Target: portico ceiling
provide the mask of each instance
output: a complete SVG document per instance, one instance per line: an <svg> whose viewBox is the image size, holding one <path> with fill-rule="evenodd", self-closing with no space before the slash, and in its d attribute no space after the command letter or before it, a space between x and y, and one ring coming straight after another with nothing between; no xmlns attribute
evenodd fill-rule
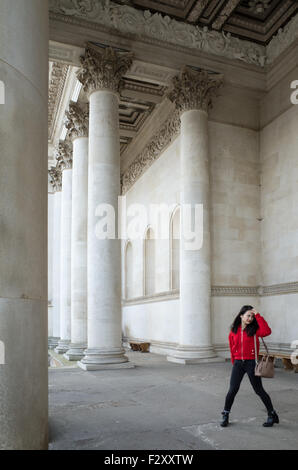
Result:
<svg viewBox="0 0 298 470"><path fill-rule="evenodd" d="M142 78L132 72L123 78L124 84L119 101L120 150L122 154L138 133L154 110L157 104L162 102L165 91L167 88L161 81L161 79L150 80ZM49 153L49 166L55 165L54 154L54 149L62 135L62 141L66 134L65 128L63 136L63 130L65 111L68 107L70 100L73 100L87 103L88 99L86 95L76 79L76 72L79 68L57 62L50 61L49 71L49 96L48 131ZM79 84L79 90L75 91Z"/></svg>
<svg viewBox="0 0 298 470"><path fill-rule="evenodd" d="M270 41L279 28L284 27L292 17L298 10L298 0L114 0L115 3L128 5L138 9L147 10L160 13L184 22L201 26L206 26L210 29L228 32L240 38L253 41L265 45Z"/></svg>

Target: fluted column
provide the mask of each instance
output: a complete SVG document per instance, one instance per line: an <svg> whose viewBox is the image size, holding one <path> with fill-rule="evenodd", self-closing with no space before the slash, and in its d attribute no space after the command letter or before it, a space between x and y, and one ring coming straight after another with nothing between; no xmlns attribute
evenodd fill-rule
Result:
<svg viewBox="0 0 298 470"><path fill-rule="evenodd" d="M69 110L66 114L67 118L66 125L73 143L72 197L71 249L71 341L68 352L64 356L69 360L80 360L84 355L84 351L87 347L87 211L88 189L88 141L89 113L86 106L71 102L69 106Z"/></svg>
<svg viewBox="0 0 298 470"><path fill-rule="evenodd" d="M60 336L60 263L61 241L61 201L62 179L62 174L60 169L56 166L51 168L49 171L51 179L51 183L54 191L53 196L54 199L53 204L53 236L52 259L52 337L49 346L51 349L57 347Z"/></svg>
<svg viewBox="0 0 298 470"><path fill-rule="evenodd" d="M78 364L85 370L126 367L132 367L125 355L122 345L121 306L121 261L120 242L118 238L118 197L120 193L120 154L118 100L122 77L131 65L132 59L131 54L116 52L110 48L105 49L88 47L82 61L82 67L78 73L78 77L89 97L90 114L89 119L89 157L88 180L88 332L88 348L84 357ZM98 231L98 225L100 213L100 204L108 204L113 208L115 217L112 221L115 225L115 235L108 238L102 239Z"/></svg>
<svg viewBox="0 0 298 470"><path fill-rule="evenodd" d="M48 424L48 395L47 378L48 374L47 333L47 194L48 190L47 145L48 57L48 0L0 0L0 79L5 85L5 103L0 105L0 195L0 341L5 350L5 358L0 358L0 450L38 450L47 448Z"/></svg>
<svg viewBox="0 0 298 470"><path fill-rule="evenodd" d="M167 360L185 364L213 360L218 360L212 346L211 329L211 264L210 241L210 195L208 145L208 109L222 82L222 76L211 75L204 71L198 71L185 67L179 76L174 78L172 89L168 95L169 99L174 102L180 113L181 125L180 146L181 170L181 212L180 275L180 317L179 344L174 354L169 356ZM203 221L198 217L195 225L195 210L197 204L197 215L200 216L200 207L203 207ZM194 234L193 238L188 238L188 230L192 230ZM203 235L203 241L201 246L201 230ZM187 217L191 213L191 220Z"/></svg>
<svg viewBox="0 0 298 470"><path fill-rule="evenodd" d="M66 142L60 142L58 148L57 164L62 173L61 217L61 221L60 270L60 339L55 350L60 354L65 353L69 348L71 333L71 226L72 204L72 153L71 146Z"/></svg>

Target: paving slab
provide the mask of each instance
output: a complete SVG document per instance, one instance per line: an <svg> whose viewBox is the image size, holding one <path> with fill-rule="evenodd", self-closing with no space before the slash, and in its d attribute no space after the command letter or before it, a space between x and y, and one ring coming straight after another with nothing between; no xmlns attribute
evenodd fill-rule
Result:
<svg viewBox="0 0 298 470"><path fill-rule="evenodd" d="M135 368L123 370L110 370L86 372L76 367L53 368L49 370L49 394L50 449L65 449L90 450L94 449L113 450L278 450L298 449L298 374L276 368L275 379L263 379L263 385L269 394L280 417L280 424L266 429L262 425L266 418L266 411L260 399L254 392L246 375L235 399L230 418L231 426L222 429L219 424L226 394L229 386L231 362L206 364L184 365L168 362L164 356L127 351L128 358L135 364Z"/></svg>

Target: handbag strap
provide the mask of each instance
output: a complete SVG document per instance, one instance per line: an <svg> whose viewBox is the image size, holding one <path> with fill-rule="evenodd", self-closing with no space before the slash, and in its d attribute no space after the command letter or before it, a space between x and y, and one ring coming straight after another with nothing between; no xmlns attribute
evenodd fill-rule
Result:
<svg viewBox="0 0 298 470"><path fill-rule="evenodd" d="M256 337L256 335L254 335L255 352L255 356L256 364L258 363L257 352ZM268 357L269 355L269 351L266 344L261 336L261 339L265 348L267 355Z"/></svg>
<svg viewBox="0 0 298 470"><path fill-rule="evenodd" d="M267 355L269 355L269 351L265 342L263 339L263 337L261 337L261 339L265 348Z"/></svg>

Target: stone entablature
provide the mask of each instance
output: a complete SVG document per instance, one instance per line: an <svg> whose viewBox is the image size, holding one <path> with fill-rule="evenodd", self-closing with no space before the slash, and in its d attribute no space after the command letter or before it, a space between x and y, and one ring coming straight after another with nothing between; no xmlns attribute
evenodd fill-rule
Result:
<svg viewBox="0 0 298 470"><path fill-rule="evenodd" d="M126 5L118 5L108 0L96 1L92 0L79 2L75 0L50 0L50 18L57 19L70 23L83 23L87 21L89 28L97 29L98 25L137 37L166 42L199 50L216 55L232 59L237 59L247 63L255 64L262 67L273 62L278 56L298 38L298 15L294 16L291 21L274 36L266 47L252 42L233 37L230 33L214 31L207 28L184 23L158 13L153 14L148 10L143 12Z"/></svg>
<svg viewBox="0 0 298 470"><path fill-rule="evenodd" d="M143 40L147 38L154 42L166 42L194 49L232 59L236 59L263 67L266 61L266 47L234 37L229 33L214 31L207 28L184 23L158 13L153 14L148 10L143 12L126 5L119 5L109 1L96 1L92 0L80 2L76 0L50 0L50 18L64 21L68 23L81 24L88 22L88 27L92 29L101 26L118 31Z"/></svg>

